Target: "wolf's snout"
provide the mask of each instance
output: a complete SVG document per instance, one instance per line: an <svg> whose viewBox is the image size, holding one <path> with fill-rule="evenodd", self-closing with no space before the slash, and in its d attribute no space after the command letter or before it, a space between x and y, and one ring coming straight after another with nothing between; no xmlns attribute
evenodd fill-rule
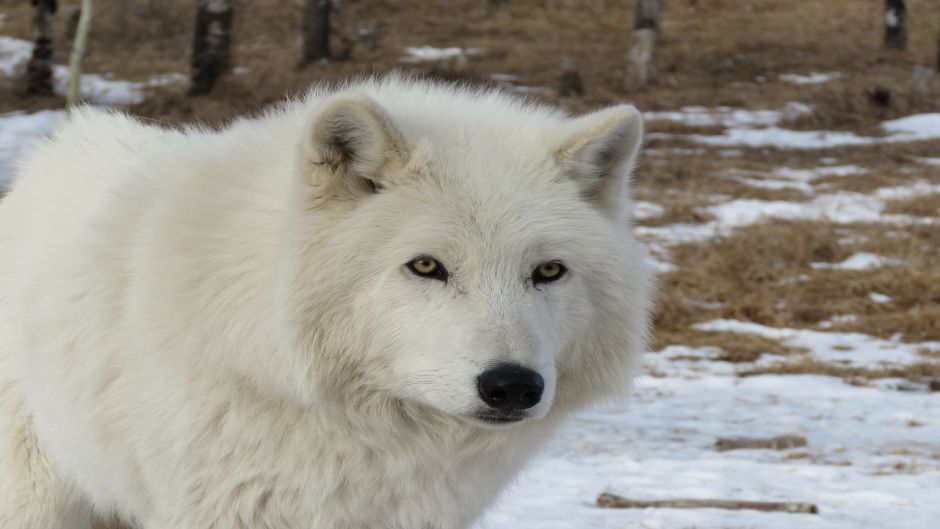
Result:
<svg viewBox="0 0 940 529"><path fill-rule="evenodd" d="M502 364L481 374L477 380L478 391L481 398L488 406L501 411L511 411L522 410L531 408L539 403L544 389L544 381L541 375L533 370L512 364Z"/></svg>

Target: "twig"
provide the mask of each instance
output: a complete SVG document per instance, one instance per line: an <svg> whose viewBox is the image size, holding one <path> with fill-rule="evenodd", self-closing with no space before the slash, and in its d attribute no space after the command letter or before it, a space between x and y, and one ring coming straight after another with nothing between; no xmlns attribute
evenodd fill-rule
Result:
<svg viewBox="0 0 940 529"><path fill-rule="evenodd" d="M685 499L663 500L632 500L608 493L601 493L597 499L597 507L610 508L672 508L683 509L716 508L734 510L755 510L773 512L799 513L818 514L818 508L815 504L786 502L769 502L705 499Z"/></svg>
<svg viewBox="0 0 940 529"><path fill-rule="evenodd" d="M763 449L784 450L799 447L807 446L807 441L805 437L798 435L784 435L770 438L750 438L746 437L730 438L718 438L715 444L718 451L724 451L740 449Z"/></svg>

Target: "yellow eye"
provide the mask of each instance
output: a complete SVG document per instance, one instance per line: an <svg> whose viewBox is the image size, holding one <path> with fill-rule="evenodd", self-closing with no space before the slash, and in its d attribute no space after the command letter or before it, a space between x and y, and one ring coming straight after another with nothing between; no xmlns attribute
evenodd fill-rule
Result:
<svg viewBox="0 0 940 529"><path fill-rule="evenodd" d="M446 282L448 275L446 270L440 262L432 257L426 256L420 256L407 263L407 266L412 273L422 277L437 279Z"/></svg>
<svg viewBox="0 0 940 529"><path fill-rule="evenodd" d="M543 263L536 267L532 279L535 284L555 281L561 278L567 270L559 261L551 261L549 262Z"/></svg>
<svg viewBox="0 0 940 529"><path fill-rule="evenodd" d="M426 274L431 274L436 270L438 265L437 262L431 259L421 259L413 263L414 268L418 273L428 275Z"/></svg>

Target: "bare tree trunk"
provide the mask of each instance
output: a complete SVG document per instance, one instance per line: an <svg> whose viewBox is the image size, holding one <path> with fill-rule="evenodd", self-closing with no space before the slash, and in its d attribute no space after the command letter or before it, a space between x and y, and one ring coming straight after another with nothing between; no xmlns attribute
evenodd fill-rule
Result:
<svg viewBox="0 0 940 529"><path fill-rule="evenodd" d="M77 29L71 52L69 70L69 82L67 96L67 104L69 108L74 107L79 101L81 94L81 82L82 60L85 53L87 41L94 10L94 0L82 0L82 5Z"/></svg>
<svg viewBox="0 0 940 529"><path fill-rule="evenodd" d="M27 82L26 91L28 95L48 97L53 95L52 57L53 53L54 17L57 7L57 0L30 0L33 7L32 30L32 35L34 46L31 58L27 65Z"/></svg>
<svg viewBox="0 0 940 529"><path fill-rule="evenodd" d="M634 9L634 17L633 40L628 58L627 88L642 88L656 83L658 75L658 57L657 48L659 33L661 6L661 0L635 0Z"/></svg>
<svg viewBox="0 0 940 529"><path fill-rule="evenodd" d="M189 95L204 95L210 93L219 77L229 68L233 14L232 0L197 0L197 9L191 63L191 85L189 91Z"/></svg>
<svg viewBox="0 0 940 529"><path fill-rule="evenodd" d="M304 19L302 63L307 64L318 60L331 58L330 43L331 15L333 8L332 0L305 0L305 12Z"/></svg>
<svg viewBox="0 0 940 529"><path fill-rule="evenodd" d="M936 65L935 65L937 70L940 71L940 29L938 29L937 38L937 48Z"/></svg>
<svg viewBox="0 0 940 529"><path fill-rule="evenodd" d="M584 89L577 63L573 59L565 58L561 64L561 72L559 90L559 95L563 97L571 97L584 95Z"/></svg>
<svg viewBox="0 0 940 529"><path fill-rule="evenodd" d="M907 43L906 9L905 0L885 0L885 20L884 47L888 49L905 50Z"/></svg>

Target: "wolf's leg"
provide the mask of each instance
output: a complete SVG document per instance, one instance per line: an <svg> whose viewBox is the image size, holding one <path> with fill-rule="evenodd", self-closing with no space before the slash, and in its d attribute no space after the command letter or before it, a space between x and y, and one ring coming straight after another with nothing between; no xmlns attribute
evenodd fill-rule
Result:
<svg viewBox="0 0 940 529"><path fill-rule="evenodd" d="M0 371L0 529L88 529L90 522L90 511L55 473L39 447L32 423L32 418L12 381Z"/></svg>

